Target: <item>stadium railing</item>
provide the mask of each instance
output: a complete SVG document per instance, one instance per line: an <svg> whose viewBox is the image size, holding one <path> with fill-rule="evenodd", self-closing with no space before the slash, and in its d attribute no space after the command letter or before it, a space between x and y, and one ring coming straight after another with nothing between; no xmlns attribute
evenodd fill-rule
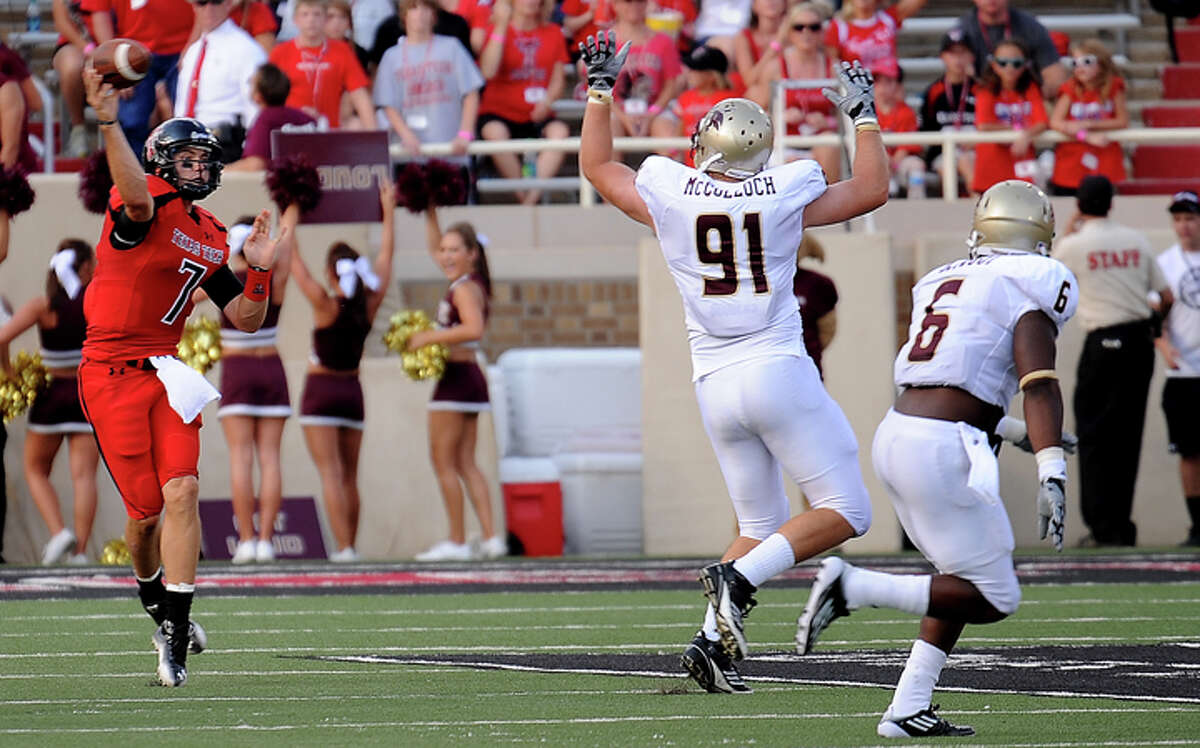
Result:
<svg viewBox="0 0 1200 748"><path fill-rule="evenodd" d="M883 133L884 145L941 145L945 159L956 160L959 147L981 143L1011 143L1018 138L1016 131L946 131L936 132ZM577 177L558 177L546 180L525 179L517 180L490 179L481 181L480 191L495 192L534 188L578 192L581 206L596 205L595 191L581 174ZM547 150L578 154L581 139L573 137L559 140L522 139L470 143L467 152L477 156ZM1124 145L1177 143L1192 144L1200 141L1200 127L1178 127L1174 128L1132 128L1106 132L1109 138ZM644 137L636 138L623 137L614 139L615 150L628 153L648 153L662 149L685 150L690 147L690 139L685 137L659 138ZM803 149L818 145L835 145L853 149L853 138L831 133L811 136L787 136L777 139L776 147ZM956 169L946 169L943 178L943 200L954 201L958 195ZM428 157L451 155L451 143L425 144L421 155ZM1034 141L1038 147L1047 147L1070 140L1058 132L1045 132ZM410 158L401 144L392 144L391 157L400 162Z"/></svg>

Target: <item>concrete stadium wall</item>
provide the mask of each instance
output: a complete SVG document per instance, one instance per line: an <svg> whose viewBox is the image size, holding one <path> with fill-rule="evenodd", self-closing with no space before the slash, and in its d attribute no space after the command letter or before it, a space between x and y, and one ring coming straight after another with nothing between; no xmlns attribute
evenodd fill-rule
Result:
<svg viewBox="0 0 1200 748"><path fill-rule="evenodd" d="M468 219L489 236L493 276L506 281L638 279L643 354L646 552L651 553L716 553L733 537L733 515L695 408L680 302L648 230L607 207L550 206L535 208L486 206L444 210L444 223ZM841 296L838 337L826 355L830 391L846 411L859 437L862 464L876 511L872 532L847 546L854 550L891 550L899 546L897 524L871 470L868 453L874 429L891 401L890 363L896 349L894 273L920 270L946 256L960 256L970 222L971 204L924 201L888 204L872 217L876 234L865 233L869 222L857 220L852 234L839 227L820 230L831 256L823 269L836 280ZM426 452L425 408L431 385L407 380L378 340L391 313L412 303L398 292L404 285L442 280L426 253L422 219L402 211L398 214L396 275L369 342L362 375L369 415L362 456L360 550L369 558L407 558L446 534L444 514ZM40 292L50 252L63 236L98 237L100 220L79 207L75 175L35 176L38 199L33 209L14 220L9 257L0 268L0 292L17 306ZM1142 545L1178 543L1187 527L1175 459L1165 452L1165 428L1158 404L1161 371L1152 387L1135 512ZM48 534L31 502L22 472L24 417L8 425L8 519L3 548L9 562L36 563ZM1011 449L1002 456L1002 484L1020 546L1034 546L1032 459ZM280 341L294 404L299 401L312 324L310 307L293 288L284 307ZM300 227L301 250L312 268L319 264L329 243L339 238L373 254L378 244L378 226L346 224ZM208 408L202 444L201 497L208 499L229 497L226 452L214 405ZM284 434L285 496L318 496L320 486L297 423L290 420ZM257 178L251 175L228 175L223 188L204 205L226 221L270 204ZM1172 242L1163 198L1122 198L1114 217L1150 231L1157 250ZM94 558L106 540L120 536L125 519L120 500L102 468L101 497L90 553ZM484 417L478 456L491 481L498 517L503 512L495 480L496 453L490 418ZM1073 324L1064 336L1059 369L1065 393L1071 397L1080 335ZM70 518L71 498L65 459L60 459L53 477L66 517ZM1067 529L1069 542L1082 536L1074 481ZM13 343L12 350L37 350L37 338L32 330ZM679 523L693 510L714 521ZM1059 216L1071 215L1070 201L1056 201ZM214 307L197 311L215 317Z"/></svg>

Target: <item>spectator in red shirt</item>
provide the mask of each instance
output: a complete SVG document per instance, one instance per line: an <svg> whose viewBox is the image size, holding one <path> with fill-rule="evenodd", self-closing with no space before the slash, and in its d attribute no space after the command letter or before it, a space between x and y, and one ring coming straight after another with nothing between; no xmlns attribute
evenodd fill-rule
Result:
<svg viewBox="0 0 1200 748"><path fill-rule="evenodd" d="M589 35L595 36L603 29L609 28L615 20L613 0L564 0L561 6L563 16L562 27L570 40L568 52L572 60L578 59L578 45L586 40Z"/></svg>
<svg viewBox="0 0 1200 748"><path fill-rule="evenodd" d="M747 88L754 85L767 76L767 68L778 65L778 59L786 42L786 36L784 22L787 15L787 0L753 0L750 25L733 38L735 68Z"/></svg>
<svg viewBox="0 0 1200 748"><path fill-rule="evenodd" d="M133 39L147 47L151 53L151 65L144 79L122 96L118 112L118 120L133 152L140 155L147 136L157 101L156 89L160 81L168 97L173 96L177 88L179 58L191 35L194 23L193 5L186 0L80 0L81 10L91 13L95 42L99 44L117 37Z"/></svg>
<svg viewBox="0 0 1200 748"><path fill-rule="evenodd" d="M316 130L318 121L303 111L285 105L292 85L286 75L276 66L266 62L256 71L252 84L254 101L261 111L246 135L241 159L225 167L224 171L260 171L266 168L271 158L270 133L278 129L301 130Z"/></svg>
<svg viewBox="0 0 1200 748"><path fill-rule="evenodd" d="M565 91L567 53L562 28L546 21L546 9L542 0L498 0L495 7L495 25L489 28L480 59L480 70L488 82L481 97L479 123L481 137L486 140L499 140L533 138L562 139L570 135L566 124L554 118L551 106ZM539 178L553 177L561 166L564 155L561 151L543 151L537 155L536 174ZM503 177L512 179L521 177L521 166L515 153L493 154L493 162ZM523 204L535 204L542 197L539 190L518 191L518 197Z"/></svg>
<svg viewBox="0 0 1200 748"><path fill-rule="evenodd" d="M877 116L882 132L915 132L918 128L916 113L904 100L903 70L896 65L881 60L870 69L875 80L875 97ZM902 189L907 197L925 198L925 163L918 145L898 145L886 147L892 174L889 193L899 195Z"/></svg>
<svg viewBox="0 0 1200 748"><path fill-rule="evenodd" d="M898 63L896 44L896 34L904 20L918 13L928 0L902 0L881 11L879 0L847 0L838 15L826 30L824 41L829 55L843 61L860 60L864 67L868 68L880 61Z"/></svg>
<svg viewBox="0 0 1200 748"><path fill-rule="evenodd" d="M230 15L234 22L249 34L269 53L274 47L279 26L278 21L270 6L259 0L238 0L234 5Z"/></svg>
<svg viewBox="0 0 1200 748"><path fill-rule="evenodd" d="M53 0L53 17L55 28L59 34L52 62L55 71L58 77L60 90L70 123L70 129L64 143L64 155L71 158L81 158L87 156L90 150L84 116L84 93L82 79L84 59L94 46L90 14L82 11L77 0Z"/></svg>
<svg viewBox="0 0 1200 748"><path fill-rule="evenodd" d="M28 128L28 113L35 108L30 105L29 93L26 89L31 85L30 73L22 58L14 51L0 43L0 167L7 169L19 167L28 173L37 168L37 157L29 143Z"/></svg>
<svg viewBox="0 0 1200 748"><path fill-rule="evenodd" d="M719 101L740 95L730 84L726 76L728 61L724 53L717 48L699 45L682 61L686 69L686 89L669 106L665 112L654 118L649 133L655 137L670 137L691 136L701 118ZM689 166L694 166L690 149L686 154L668 149L658 151L662 155L678 159L683 154L683 161Z"/></svg>
<svg viewBox="0 0 1200 748"><path fill-rule="evenodd" d="M682 89L685 83L680 58L673 39L668 35L652 31L646 24L647 0L615 0L616 21L613 27L619 44L632 42L623 67L614 85L613 127L614 135L646 136L651 120L663 111Z"/></svg>
<svg viewBox="0 0 1200 748"><path fill-rule="evenodd" d="M1109 140L1103 132L1128 127L1129 119L1126 103L1125 82L1119 74L1108 50L1099 39L1090 39L1071 46L1073 77L1062 85L1051 118L1051 127L1076 140L1057 144L1055 151L1055 167L1049 186L1052 195L1074 195L1080 182L1086 175L1098 174L1107 177L1111 183L1119 183L1126 178L1124 154L1120 144Z"/></svg>
<svg viewBox="0 0 1200 748"><path fill-rule="evenodd" d="M973 192L981 193L997 182L1014 178L1032 182L1038 181L1036 154L1032 146L1033 139L1048 128L1048 120L1036 74L1031 66L1024 45L1014 40L1006 40L997 44L976 90L976 128L981 131L1016 130L1019 138L1013 143L981 143L976 146L976 164L971 188Z"/></svg>
<svg viewBox="0 0 1200 748"><path fill-rule="evenodd" d="M833 60L822 51L821 38L823 15L818 3L802 2L792 8L783 28L785 43L777 59L773 47L764 53L764 59L779 61L777 65L764 65L758 83L747 92L747 97L757 102L770 112L773 106L770 93L770 82L780 79L805 80L829 79L834 77ZM786 89L784 117L788 135L813 135L836 131L835 108L818 87L801 89ZM820 164L830 182L840 179L841 152L839 146L815 146L808 150L788 149L789 160L811 157Z"/></svg>
<svg viewBox="0 0 1200 748"><path fill-rule="evenodd" d="M369 81L351 47L345 41L329 39L325 36L326 0L293 0L293 20L299 32L297 37L274 47L268 60L285 72L292 83L287 105L304 111L333 129L341 127L340 111L343 94L348 94L357 118L356 123L347 123L350 129L375 129L374 111L369 91Z"/></svg>

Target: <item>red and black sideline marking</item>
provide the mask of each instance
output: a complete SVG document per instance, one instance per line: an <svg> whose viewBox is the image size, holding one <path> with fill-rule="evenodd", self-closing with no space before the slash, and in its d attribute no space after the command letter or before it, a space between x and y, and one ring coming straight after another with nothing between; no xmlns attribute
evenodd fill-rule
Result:
<svg viewBox="0 0 1200 748"><path fill-rule="evenodd" d="M507 561L446 564L422 564L409 562L332 565L324 562L284 563L250 568L223 563L202 563L196 585L203 596L299 594L324 595L357 594L413 594L511 592L515 589L532 592L644 589L695 589L697 570L712 559L513 559ZM1025 555L1015 558L1021 584L1193 582L1200 578L1200 554L1169 552L1096 555ZM134 594L135 586L130 570L124 567L7 567L0 567L0 596L7 599L80 598L118 598ZM853 558L855 564L898 573L928 573L932 569L917 555ZM772 588L808 587L817 569L816 561L809 561L770 581Z"/></svg>

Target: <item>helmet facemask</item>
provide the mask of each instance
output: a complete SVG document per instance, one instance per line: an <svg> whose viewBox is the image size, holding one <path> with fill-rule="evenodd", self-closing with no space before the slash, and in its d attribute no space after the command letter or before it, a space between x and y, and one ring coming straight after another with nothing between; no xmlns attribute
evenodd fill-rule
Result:
<svg viewBox="0 0 1200 748"><path fill-rule="evenodd" d="M201 200L216 190L220 183L223 166L221 159L222 148L214 135L199 121L187 118L176 118L159 125L147 140L144 151L145 168L150 173L160 177L176 188L182 197L188 200ZM191 171L197 166L188 162L197 162L200 168L195 176L181 176L180 169Z"/></svg>

